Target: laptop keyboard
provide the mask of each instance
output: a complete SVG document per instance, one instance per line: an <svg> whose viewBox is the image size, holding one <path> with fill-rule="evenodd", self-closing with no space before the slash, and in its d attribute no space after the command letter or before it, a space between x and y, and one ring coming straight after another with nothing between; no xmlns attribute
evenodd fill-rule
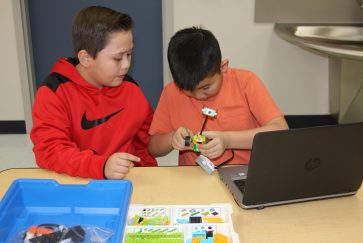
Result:
<svg viewBox="0 0 363 243"><path fill-rule="evenodd" d="M245 183L246 181L242 179L240 180L235 180L233 181L237 187L238 187L241 192L244 192L245 188Z"/></svg>

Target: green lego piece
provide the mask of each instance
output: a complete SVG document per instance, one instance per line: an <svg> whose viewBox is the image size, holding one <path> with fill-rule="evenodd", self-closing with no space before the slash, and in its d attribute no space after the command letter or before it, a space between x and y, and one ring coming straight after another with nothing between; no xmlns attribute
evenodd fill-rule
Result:
<svg viewBox="0 0 363 243"><path fill-rule="evenodd" d="M132 225L167 225L169 224L169 220L168 216L156 217L144 217L137 215L135 215L134 222L133 221Z"/></svg>
<svg viewBox="0 0 363 243"><path fill-rule="evenodd" d="M194 135L192 139L192 150L196 152L200 152L198 148L198 144L205 144L206 142L206 136L198 134L196 135Z"/></svg>
<svg viewBox="0 0 363 243"><path fill-rule="evenodd" d="M145 233L145 232L141 233L137 232L139 233L127 233L125 239L125 243L143 243L141 242L150 243L183 243L184 241L183 233L181 232L166 233L162 232L149 232Z"/></svg>

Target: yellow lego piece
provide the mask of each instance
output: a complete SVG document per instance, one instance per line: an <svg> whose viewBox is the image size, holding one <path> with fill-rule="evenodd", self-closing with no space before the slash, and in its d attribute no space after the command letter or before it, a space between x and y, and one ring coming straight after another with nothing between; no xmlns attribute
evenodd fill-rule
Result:
<svg viewBox="0 0 363 243"><path fill-rule="evenodd" d="M223 221L221 217L203 217L203 222L206 223L223 223Z"/></svg>
<svg viewBox="0 0 363 243"><path fill-rule="evenodd" d="M228 237L220 233L215 233L214 236L214 243L229 243Z"/></svg>
<svg viewBox="0 0 363 243"><path fill-rule="evenodd" d="M201 239L202 240L204 239L200 237L193 237L192 239L192 243L200 243Z"/></svg>

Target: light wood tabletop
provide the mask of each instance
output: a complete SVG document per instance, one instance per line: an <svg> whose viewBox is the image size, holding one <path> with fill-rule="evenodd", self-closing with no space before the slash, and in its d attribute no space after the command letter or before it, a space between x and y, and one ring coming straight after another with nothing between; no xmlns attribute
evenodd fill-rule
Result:
<svg viewBox="0 0 363 243"><path fill-rule="evenodd" d="M220 180L217 174L208 175L200 168L196 166L186 167L142 167L133 168L126 178L133 183L132 203L150 205L206 205L214 203L231 203L233 210L232 218L235 230L239 236L240 242L298 242L317 242L321 243L344 242L363 242L363 193L361 188L356 195L352 196L317 201L271 207L260 210L245 210L238 207L228 190ZM2 198L13 181L19 178L35 178L54 179L62 184L83 184L88 183L89 179L78 178L34 168L27 169L11 169L0 172L0 198Z"/></svg>

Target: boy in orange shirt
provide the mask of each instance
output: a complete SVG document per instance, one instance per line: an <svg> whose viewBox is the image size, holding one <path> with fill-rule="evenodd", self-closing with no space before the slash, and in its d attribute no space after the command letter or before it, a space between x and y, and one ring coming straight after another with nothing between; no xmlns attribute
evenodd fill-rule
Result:
<svg viewBox="0 0 363 243"><path fill-rule="evenodd" d="M193 148L184 141L187 136L192 137L200 132L205 116L201 110L206 107L217 111L217 115L206 122L203 132L209 142L205 144L199 144L198 148L201 154L209 158L216 166L226 161L230 164L248 163L254 135L259 132L276 130L289 129L282 113L276 105L260 79L251 71L229 68L227 59L222 60L220 48L217 40L211 32L201 28L193 27L178 31L171 39L168 48L168 61L174 81L165 87L159 100L149 132L151 136L149 147L150 153L155 156L164 156L174 149L179 150L179 165L195 165L198 154L191 149Z"/></svg>

